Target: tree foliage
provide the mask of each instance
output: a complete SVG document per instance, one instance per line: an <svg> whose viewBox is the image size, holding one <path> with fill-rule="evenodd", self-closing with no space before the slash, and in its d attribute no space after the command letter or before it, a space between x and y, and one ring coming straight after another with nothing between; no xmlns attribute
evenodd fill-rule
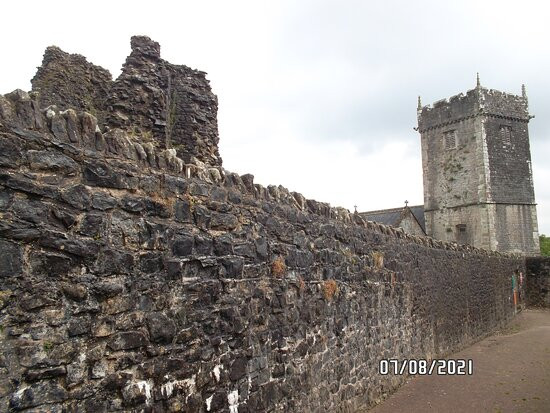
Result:
<svg viewBox="0 0 550 413"><path fill-rule="evenodd" d="M541 234L539 240L540 238L540 245L541 255L546 256L550 256L550 237L548 237L543 234Z"/></svg>

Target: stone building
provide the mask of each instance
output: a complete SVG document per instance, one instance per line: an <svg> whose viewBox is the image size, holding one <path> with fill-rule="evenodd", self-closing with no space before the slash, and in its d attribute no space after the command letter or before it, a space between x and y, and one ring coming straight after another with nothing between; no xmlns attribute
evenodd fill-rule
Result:
<svg viewBox="0 0 550 413"><path fill-rule="evenodd" d="M465 94L461 94L437 102L429 106L422 106L419 99L417 112L418 118L418 130L421 136L424 193L423 220L425 234L436 239L472 245L484 249L533 255L540 253L535 200L532 175L528 128L529 116L527 94L523 86L521 96L514 95L482 87L478 79L477 86ZM410 218L402 222L400 218L404 208L393 209L361 213L366 219L394 226L403 227L406 232L417 235L415 226L410 227Z"/></svg>
<svg viewBox="0 0 550 413"><path fill-rule="evenodd" d="M540 253L535 199L533 185L528 129L529 116L527 95L523 86L521 96L514 95L482 87L478 78L477 86L464 95L460 94L427 106L418 105L418 130L421 136L424 194L424 210L427 234L435 238L497 251L536 254Z"/></svg>
<svg viewBox="0 0 550 413"><path fill-rule="evenodd" d="M425 229L424 210L424 205L412 206L405 205L404 207L390 209L362 212L359 215L366 220L401 228L407 233L413 235L422 236L426 235Z"/></svg>

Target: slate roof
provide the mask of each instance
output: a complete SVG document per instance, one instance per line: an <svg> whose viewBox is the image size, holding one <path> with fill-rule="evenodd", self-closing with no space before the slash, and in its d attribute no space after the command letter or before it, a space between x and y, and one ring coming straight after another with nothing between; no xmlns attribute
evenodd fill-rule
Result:
<svg viewBox="0 0 550 413"><path fill-rule="evenodd" d="M367 220L392 226L396 226L399 224L404 207L390 209L362 212L360 214L363 218Z"/></svg>
<svg viewBox="0 0 550 413"><path fill-rule="evenodd" d="M418 206L402 207L389 209L370 211L359 213L364 219L386 225L398 227L402 219L406 207L412 212L425 234L424 205L416 205Z"/></svg>
<svg viewBox="0 0 550 413"><path fill-rule="evenodd" d="M409 207L411 211L417 220L424 232L426 232L425 220L424 211L424 205L416 205L418 206L413 206Z"/></svg>

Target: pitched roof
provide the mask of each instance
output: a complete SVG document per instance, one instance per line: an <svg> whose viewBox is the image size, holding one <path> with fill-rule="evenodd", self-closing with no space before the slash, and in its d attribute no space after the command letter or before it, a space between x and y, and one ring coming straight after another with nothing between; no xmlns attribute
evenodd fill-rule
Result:
<svg viewBox="0 0 550 413"><path fill-rule="evenodd" d="M424 232L426 232L425 220L424 211L424 205L416 205L418 206L413 206L409 207L411 211L417 220Z"/></svg>
<svg viewBox="0 0 550 413"><path fill-rule="evenodd" d="M404 216L405 211L408 209L413 215L424 232L425 233L424 205L418 205L408 207L408 206L396 208L363 212L359 213L364 219L383 224L398 227Z"/></svg>
<svg viewBox="0 0 550 413"><path fill-rule="evenodd" d="M363 218L367 220L392 226L397 226L401 220L401 216L405 207L401 207L397 208L390 209L362 212L360 214Z"/></svg>

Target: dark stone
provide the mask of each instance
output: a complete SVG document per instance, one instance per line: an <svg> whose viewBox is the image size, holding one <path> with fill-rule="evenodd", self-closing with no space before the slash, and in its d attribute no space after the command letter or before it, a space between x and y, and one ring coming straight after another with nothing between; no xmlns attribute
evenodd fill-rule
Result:
<svg viewBox="0 0 550 413"><path fill-rule="evenodd" d="M193 250L194 239L191 234L178 234L176 237L172 246L172 251L173 255L178 256L188 256L192 254Z"/></svg>
<svg viewBox="0 0 550 413"><path fill-rule="evenodd" d="M187 193L188 187L188 181L183 178L179 177L175 177L170 175L164 175L164 186L165 190L171 194L178 196L179 195L183 195Z"/></svg>
<svg viewBox="0 0 550 413"><path fill-rule="evenodd" d="M91 194L90 190L83 185L78 185L71 187L62 193L62 197L64 201L68 203L74 207L83 210L89 208L91 201Z"/></svg>
<svg viewBox="0 0 550 413"><path fill-rule="evenodd" d="M213 247L213 241L211 237L204 235L200 234L202 235L198 235L194 236L195 250L198 255L211 255Z"/></svg>
<svg viewBox="0 0 550 413"><path fill-rule="evenodd" d="M98 253L99 247L97 242L74 238L70 239L65 238L64 234L50 231L44 233L44 235L40 240L40 245L44 247L51 248L81 257L87 260L94 260Z"/></svg>
<svg viewBox="0 0 550 413"><path fill-rule="evenodd" d="M133 272L134 268L134 256L130 253L123 250L118 250L106 248L107 249L102 249L96 263L98 275L110 275L119 273L128 274Z"/></svg>
<svg viewBox="0 0 550 413"><path fill-rule="evenodd" d="M122 189L131 187L120 173L116 173L112 168L105 163L97 161L85 162L83 170L83 175L86 181L89 185L109 188Z"/></svg>
<svg viewBox="0 0 550 413"><path fill-rule="evenodd" d="M61 289L65 296L71 300L79 302L84 300L87 298L88 292L86 286L81 284L71 284L65 283Z"/></svg>
<svg viewBox="0 0 550 413"><path fill-rule="evenodd" d="M0 172L0 184L15 190L34 195L55 199L57 199L59 195L59 191L56 187L49 185L37 183L34 176L27 174L19 174L15 176L5 173Z"/></svg>
<svg viewBox="0 0 550 413"><path fill-rule="evenodd" d="M228 234L224 234L214 238L214 253L219 256L224 255L233 255L233 242L231 236Z"/></svg>
<svg viewBox="0 0 550 413"><path fill-rule="evenodd" d="M21 248L18 244L13 243L0 239L0 278L17 277L21 275L23 262L23 252Z"/></svg>
<svg viewBox="0 0 550 413"><path fill-rule="evenodd" d="M96 213L91 213L85 215L80 224L79 233L85 236L95 238L100 238L104 232L104 219L102 214Z"/></svg>
<svg viewBox="0 0 550 413"><path fill-rule="evenodd" d="M94 192L92 198L92 207L103 211L114 208L117 204L117 199L103 192Z"/></svg>
<svg viewBox="0 0 550 413"><path fill-rule="evenodd" d="M245 242L247 243L242 243L234 245L234 253L241 256L252 259L256 259L256 249L254 244L250 242Z"/></svg>
<svg viewBox="0 0 550 413"><path fill-rule="evenodd" d="M232 278L241 278L243 270L244 264L244 260L240 257L222 257L221 262L226 272L226 276Z"/></svg>
<svg viewBox="0 0 550 413"><path fill-rule="evenodd" d="M108 298L116 296L122 293L124 289L124 286L118 282L112 281L101 281L93 286L93 290L96 295L102 298Z"/></svg>
<svg viewBox="0 0 550 413"><path fill-rule="evenodd" d="M58 208L52 208L52 223L57 226L61 226L64 229L69 229L73 227L77 221L77 216L66 209Z"/></svg>
<svg viewBox="0 0 550 413"><path fill-rule="evenodd" d="M206 230L210 229L211 212L207 208L200 205L195 205L193 209L193 214L196 225L201 229L206 231Z"/></svg>
<svg viewBox="0 0 550 413"><path fill-rule="evenodd" d="M129 331L127 332L121 332L117 333L108 341L107 346L115 351L131 349L141 347L147 345L147 340L145 336L142 332L138 331Z"/></svg>
<svg viewBox="0 0 550 413"><path fill-rule="evenodd" d="M259 238L255 240L256 253L261 260L265 260L269 257L268 251L268 247L267 240L264 238Z"/></svg>
<svg viewBox="0 0 550 413"><path fill-rule="evenodd" d="M147 215L152 216L156 216L164 218L172 217L172 213L171 209L167 203L166 204L161 202L154 201L149 199L144 199L144 210Z"/></svg>
<svg viewBox="0 0 550 413"><path fill-rule="evenodd" d="M32 150L27 152L27 154L30 164L31 169L48 170L58 172L69 175L69 176L74 175L80 170L79 166L72 158L60 153L49 151L34 151Z"/></svg>
<svg viewBox="0 0 550 413"><path fill-rule="evenodd" d="M210 186L208 185L196 182L192 182L189 186L189 194L195 196L200 196L207 197L209 194L210 190Z"/></svg>
<svg viewBox="0 0 550 413"><path fill-rule="evenodd" d="M161 313L150 313L147 317L147 324L150 336L152 342L167 343L171 342L175 335L175 325L174 321L168 318L165 314Z"/></svg>
<svg viewBox="0 0 550 413"><path fill-rule="evenodd" d="M109 391L114 391L122 389L127 383L131 378L131 374L126 372L118 372L111 374L107 375L102 381L102 387Z"/></svg>
<svg viewBox="0 0 550 413"><path fill-rule="evenodd" d="M246 375L248 361L246 357L240 357L233 361L230 368L229 377L232 382L236 382L237 381Z"/></svg>
<svg viewBox="0 0 550 413"><path fill-rule="evenodd" d="M42 203L36 200L28 199L15 199L12 205L13 212L21 219L27 221L31 222L35 224L40 224L44 222L44 218L48 216L48 207Z"/></svg>
<svg viewBox="0 0 550 413"><path fill-rule="evenodd" d="M45 51L42 64L31 82L33 91L38 93L39 104L42 109L54 104L61 110L72 108L100 114L104 108L107 92L112 80L109 71L88 62L83 56L75 54L69 54L54 46L50 46Z"/></svg>
<svg viewBox="0 0 550 413"><path fill-rule="evenodd" d="M22 221L16 221L10 222L6 220L2 220L0 223L0 235L6 238L11 238L11 240L28 242L33 241L40 237L41 233L40 229L35 229L33 224Z"/></svg>
<svg viewBox="0 0 550 413"><path fill-rule="evenodd" d="M56 403L65 401L68 397L67 391L57 383L52 381L42 381L44 382L35 383L25 389L21 392L16 392L10 400L9 404L12 409L20 410L29 408L47 403Z"/></svg>
<svg viewBox="0 0 550 413"><path fill-rule="evenodd" d="M177 199L174 208L175 217L176 221L180 222L189 223L192 221L191 206L187 199Z"/></svg>
<svg viewBox="0 0 550 413"><path fill-rule="evenodd" d="M45 251L41 251L31 255L30 260L31 272L35 275L46 275L50 277L57 276L63 276L69 273L69 271L73 268L74 264L73 260L68 256L63 254Z"/></svg>
<svg viewBox="0 0 550 413"><path fill-rule="evenodd" d="M129 212L139 212L144 210L145 206L144 200L141 198L129 196L128 195L121 199L121 208Z"/></svg>
<svg viewBox="0 0 550 413"><path fill-rule="evenodd" d="M160 254L151 252L147 253L141 254L139 258L140 262L139 261L140 270L146 273L153 273L162 271L164 269L164 265L163 256Z"/></svg>
<svg viewBox="0 0 550 413"><path fill-rule="evenodd" d="M78 336L82 335L87 334L90 332L90 322L87 320L76 319L78 320L73 320L69 322L68 329L67 329L69 337Z"/></svg>
<svg viewBox="0 0 550 413"><path fill-rule="evenodd" d="M22 157L20 149L16 143L9 140L5 136L0 135L0 166L11 167L16 167L20 164Z"/></svg>
<svg viewBox="0 0 550 413"><path fill-rule="evenodd" d="M23 375L24 379L29 382L34 382L40 380L48 379L63 376L67 374L65 366L59 366L55 367L42 369L28 369Z"/></svg>
<svg viewBox="0 0 550 413"><path fill-rule="evenodd" d="M238 226L238 220L235 216L231 214L217 213L213 213L211 218L210 225L211 229L216 230L221 230L230 231L234 229Z"/></svg>

